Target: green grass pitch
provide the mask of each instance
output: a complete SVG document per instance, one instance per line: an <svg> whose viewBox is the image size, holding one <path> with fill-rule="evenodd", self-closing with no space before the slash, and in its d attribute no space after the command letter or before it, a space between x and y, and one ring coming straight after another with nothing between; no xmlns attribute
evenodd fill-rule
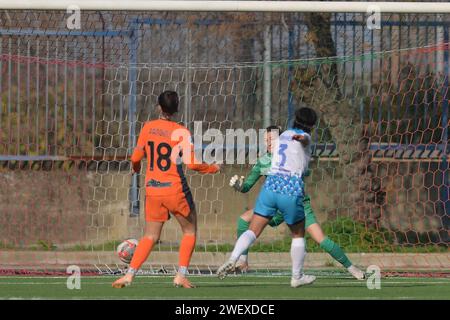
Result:
<svg viewBox="0 0 450 320"><path fill-rule="evenodd" d="M368 289L365 281L359 281L348 278L319 277L313 285L297 288L290 288L288 276L267 276L233 275L221 281L213 276L191 276L190 278L197 288L193 289L173 288L171 276L139 276L131 286L121 289L113 289L110 284L118 277L106 276L91 276L81 277L81 290L70 290L66 288L67 277L26 277L6 276L0 277L0 299L175 299L276 299L411 299L450 299L450 278L404 278L390 277L381 279L381 289Z"/></svg>

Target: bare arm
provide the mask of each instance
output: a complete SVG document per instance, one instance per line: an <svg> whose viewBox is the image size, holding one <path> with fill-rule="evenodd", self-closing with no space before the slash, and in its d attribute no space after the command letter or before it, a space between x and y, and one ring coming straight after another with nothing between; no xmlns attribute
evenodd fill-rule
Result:
<svg viewBox="0 0 450 320"><path fill-rule="evenodd" d="M145 154L145 145L147 142L146 143L145 124L139 135L136 147L135 148L131 157L132 168L135 173L139 173L141 169L141 160L144 158Z"/></svg>
<svg viewBox="0 0 450 320"><path fill-rule="evenodd" d="M189 169L197 171L201 173L217 173L222 168L216 164L208 164L198 160L195 155L194 146L191 141L192 139L190 133L187 129L184 128L176 133L178 134L177 138L181 138L181 140L177 146L182 156L183 161Z"/></svg>

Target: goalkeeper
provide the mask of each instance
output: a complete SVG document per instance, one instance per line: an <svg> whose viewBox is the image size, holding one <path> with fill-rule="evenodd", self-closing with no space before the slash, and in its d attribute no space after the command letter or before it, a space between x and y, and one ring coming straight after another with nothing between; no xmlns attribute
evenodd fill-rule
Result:
<svg viewBox="0 0 450 320"><path fill-rule="evenodd" d="M312 209L309 196L305 194L303 202L305 213L305 231L309 233L313 240L319 244L321 248L333 257L337 261L345 267L352 276L359 280L365 279L365 274L352 263L340 247L325 235L317 221L313 210ZM272 140L279 136L281 129L276 126L270 126L266 128L265 138L267 147L267 153L258 159L257 163L253 167L250 173L246 179L237 175L233 176L230 181L230 186L239 192L246 193L254 186L261 176L265 176L270 168L272 156L270 152L272 145ZM253 214L253 208L245 212L239 217L237 225L237 238L249 229L249 224ZM248 271L248 250L240 256L238 263L237 268L244 272ZM278 211L268 224L272 227L276 227L284 222L283 215Z"/></svg>

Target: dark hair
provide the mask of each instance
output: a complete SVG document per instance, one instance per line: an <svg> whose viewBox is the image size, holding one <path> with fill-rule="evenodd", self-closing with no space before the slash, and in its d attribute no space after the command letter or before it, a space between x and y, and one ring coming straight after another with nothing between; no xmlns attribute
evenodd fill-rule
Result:
<svg viewBox="0 0 450 320"><path fill-rule="evenodd" d="M174 91L165 91L159 95L158 99L158 103L160 106L163 112L169 115L173 115L174 113L178 112L179 100L178 94Z"/></svg>
<svg viewBox="0 0 450 320"><path fill-rule="evenodd" d="M312 129L315 125L317 121L317 116L316 112L312 109L307 107L302 107L295 112L295 118L294 122L293 127L296 128L300 129L308 133L310 133Z"/></svg>
<svg viewBox="0 0 450 320"><path fill-rule="evenodd" d="M281 132L281 127L275 125L271 125L267 127L266 130L268 132L277 132L279 135Z"/></svg>

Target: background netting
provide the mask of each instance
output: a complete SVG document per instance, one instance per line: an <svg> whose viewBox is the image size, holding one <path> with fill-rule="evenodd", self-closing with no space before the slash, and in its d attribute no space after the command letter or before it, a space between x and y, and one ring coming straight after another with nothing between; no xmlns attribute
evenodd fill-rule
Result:
<svg viewBox="0 0 450 320"><path fill-rule="evenodd" d="M286 127L296 107L308 105L320 113L320 123L314 134L314 160L311 164L312 174L306 180L307 192L311 195L313 208L326 233L362 264L370 263L357 253L373 254L378 265L401 268L449 269L449 263L439 253L448 253L449 237L448 103L449 49L450 20L447 15L382 14L381 29L367 29L365 14L173 13L81 11L81 30L69 30L66 25L69 14L64 11L25 11L3 10L0 14L0 248L13 265L51 265L55 254L81 264L112 264L120 262L112 252L124 238L141 236L144 223L143 203L138 216L130 216L131 178L128 160L135 136L145 121L156 117L156 97L164 90L175 90L181 95L181 108L178 119L198 134L194 121L201 121L203 129L264 128L263 96L271 95L270 123ZM186 171L199 214L199 238L193 265L214 267L221 263L234 242L237 216L253 205L260 183L247 195L238 194L228 187L229 178L235 174L244 175L249 172L250 165L227 165L220 175L202 175ZM289 233L283 225L274 229L268 228L253 249L256 253L253 262L260 267L275 268L289 265ZM176 264L181 231L172 218L165 227L150 263ZM328 257L311 255L309 266L329 266ZM264 73L269 71L271 83L264 91ZM317 245L309 241L308 252L321 252ZM395 264L387 253L398 253ZM139 188L140 199L144 199L144 190Z"/></svg>

